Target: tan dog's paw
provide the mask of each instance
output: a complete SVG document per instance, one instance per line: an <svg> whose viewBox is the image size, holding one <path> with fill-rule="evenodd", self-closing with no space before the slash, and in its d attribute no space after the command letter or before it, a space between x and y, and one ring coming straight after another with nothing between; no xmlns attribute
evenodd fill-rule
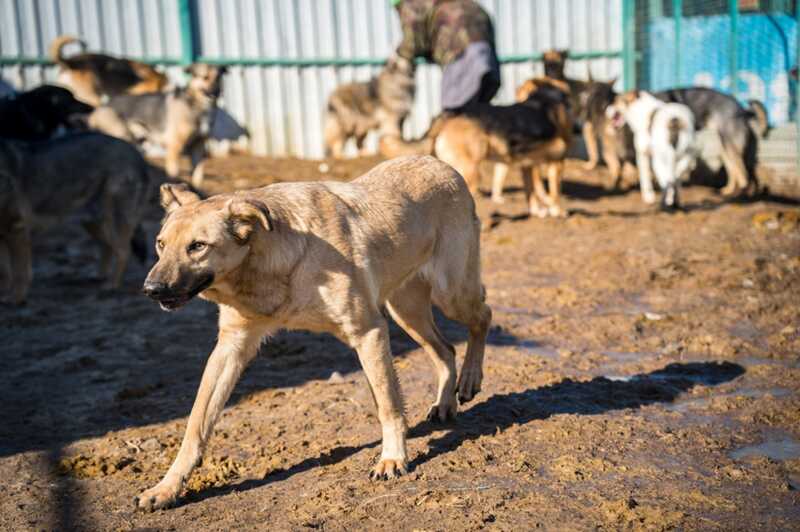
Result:
<svg viewBox="0 0 800 532"><path fill-rule="evenodd" d="M594 170L598 165L598 161L587 161L587 162L583 164L583 169L586 170Z"/></svg>
<svg viewBox="0 0 800 532"><path fill-rule="evenodd" d="M540 206L535 206L531 205L529 209L529 213L531 217L543 218L547 217L548 211L546 207Z"/></svg>
<svg viewBox="0 0 800 532"><path fill-rule="evenodd" d="M373 468L370 473L370 480L386 480L395 478L401 476L407 472L406 467L406 461L397 459L381 459Z"/></svg>
<svg viewBox="0 0 800 532"><path fill-rule="evenodd" d="M567 218L567 212L558 205L552 205L548 207L548 212L549 216L559 218Z"/></svg>
<svg viewBox="0 0 800 532"><path fill-rule="evenodd" d="M139 496L134 498L134 505L137 510L146 511L152 511L167 508L173 505L177 498L179 490L171 486L166 486L159 484L154 487L143 492Z"/></svg>
<svg viewBox="0 0 800 532"><path fill-rule="evenodd" d="M445 422L454 419L457 413L457 406L455 398L455 394L449 401L441 403L434 403L430 408L426 416L426 420L431 422L436 421Z"/></svg>
<svg viewBox="0 0 800 532"><path fill-rule="evenodd" d="M459 403L463 404L473 399L481 390L482 376L482 372L481 368L473 369L474 368L463 367L458 382L458 399Z"/></svg>

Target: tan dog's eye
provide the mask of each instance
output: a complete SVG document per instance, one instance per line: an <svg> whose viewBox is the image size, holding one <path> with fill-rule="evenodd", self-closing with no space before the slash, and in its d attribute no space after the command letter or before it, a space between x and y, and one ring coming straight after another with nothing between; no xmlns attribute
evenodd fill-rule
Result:
<svg viewBox="0 0 800 532"><path fill-rule="evenodd" d="M157 239L156 246L158 251L163 251L165 245L164 241L159 239L158 241Z"/></svg>
<svg viewBox="0 0 800 532"><path fill-rule="evenodd" d="M191 254L192 253L196 253L203 250L207 247L207 244L203 242L197 241L192 242L188 247L187 245L187 252Z"/></svg>

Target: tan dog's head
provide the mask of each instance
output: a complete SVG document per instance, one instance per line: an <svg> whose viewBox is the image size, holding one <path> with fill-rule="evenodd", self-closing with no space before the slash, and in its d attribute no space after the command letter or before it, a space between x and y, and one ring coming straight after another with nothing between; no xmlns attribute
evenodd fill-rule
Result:
<svg viewBox="0 0 800 532"><path fill-rule="evenodd" d="M393 75L400 75L406 77L413 77L415 70L415 63L409 59L393 53L387 60L384 67L385 71Z"/></svg>
<svg viewBox="0 0 800 532"><path fill-rule="evenodd" d="M617 95L612 104L606 108L606 117L610 120L612 125L616 128L622 128L625 124L625 116L632 104L639 99L640 93L638 90L633 90Z"/></svg>
<svg viewBox="0 0 800 532"><path fill-rule="evenodd" d="M188 85L189 89L215 98L220 95L222 88L222 77L227 71L227 67L223 66L217 66L201 63L196 63L186 67L185 72L191 76Z"/></svg>
<svg viewBox="0 0 800 532"><path fill-rule="evenodd" d="M557 50L553 49L544 52L543 56L544 70L547 77L561 80L565 79L565 63L569 55L569 50Z"/></svg>
<svg viewBox="0 0 800 532"><path fill-rule="evenodd" d="M243 196L219 196L203 200L185 185L164 184L161 188L161 202L167 214L156 240L158 260L149 273L143 285L143 292L149 297L159 302L163 310L175 310L237 269L249 254L252 241L258 231L270 231L273 227L267 207L262 202Z"/></svg>

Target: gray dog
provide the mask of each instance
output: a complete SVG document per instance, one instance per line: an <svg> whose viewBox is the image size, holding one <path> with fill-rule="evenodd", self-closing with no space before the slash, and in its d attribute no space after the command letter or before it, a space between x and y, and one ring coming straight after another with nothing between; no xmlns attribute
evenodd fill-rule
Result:
<svg viewBox="0 0 800 532"><path fill-rule="evenodd" d="M324 137L325 141L326 155L341 159L347 139L354 138L360 155L364 155L363 145L367 135L371 130L379 129L382 135L400 136L403 121L410 113L413 104L415 88L414 74L415 70L414 63L402 57L394 56L388 60L379 75L366 82L356 82L340 86L330 95L325 121Z"/></svg>
<svg viewBox="0 0 800 532"><path fill-rule="evenodd" d="M106 278L106 287L119 287L131 252L134 236L142 236L138 229L150 192L149 167L137 149L126 142L98 133L80 133L41 143L0 140L0 294L18 304L25 300L31 281L31 234L62 222L72 213L80 213L85 229L99 242L101 249L100 275ZM145 248L142 241L136 252L143 256Z"/></svg>
<svg viewBox="0 0 800 532"><path fill-rule="evenodd" d="M166 149L165 170L172 179L178 177L180 156L186 152L192 160L192 182L196 187L202 184L202 162L206 156L205 144L210 132L218 98L222 88L222 76L226 71L226 67L217 67L204 64L196 64L186 70L192 77L186 87L165 92L131 95L119 95L111 98L107 104L96 109L89 118L89 126L105 133L131 142L146 141L162 146Z"/></svg>

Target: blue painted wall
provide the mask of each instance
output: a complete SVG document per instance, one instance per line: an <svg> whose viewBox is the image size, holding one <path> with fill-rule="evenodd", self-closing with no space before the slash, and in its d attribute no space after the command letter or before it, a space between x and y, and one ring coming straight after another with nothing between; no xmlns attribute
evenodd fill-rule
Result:
<svg viewBox="0 0 800 532"><path fill-rule="evenodd" d="M730 18L726 15L683 18L681 28L681 70L677 80L675 70L675 24L672 18L661 18L653 20L646 29L647 33L642 88L649 90L659 90L679 86L695 85L708 86L726 92L732 92L729 65ZM777 125L788 122L795 111L795 82L790 82L788 72L797 62L796 51L797 25L794 19L784 14L742 14L738 20L739 36L737 43L738 77L736 95L740 100L757 99L766 104L772 124Z"/></svg>

